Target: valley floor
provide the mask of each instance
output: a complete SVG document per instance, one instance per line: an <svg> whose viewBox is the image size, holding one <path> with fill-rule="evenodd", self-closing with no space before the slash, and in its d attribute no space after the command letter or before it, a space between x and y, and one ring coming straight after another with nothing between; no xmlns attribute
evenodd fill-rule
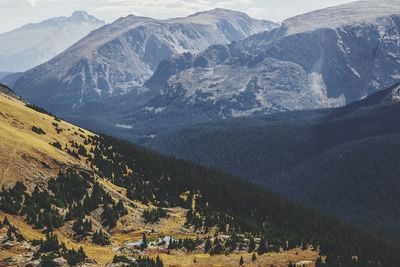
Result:
<svg viewBox="0 0 400 267"><path fill-rule="evenodd" d="M251 261L252 253L242 252L235 252L226 256L222 254L213 256L197 251L190 253L185 252L181 250L169 250L162 247L151 246L142 254L152 257L160 256L164 263L164 266L176 267L191 266L203 267L212 266L239 266L240 257L244 257L244 266L265 266L286 267L291 262L301 264L308 267L314 267L319 253L311 249L303 250L299 248L284 252L274 253L269 253L262 255L257 255L257 261ZM109 246L98 246L88 242L82 242L72 241L72 239L62 228L54 232L62 243L64 241L67 247L77 249L82 246L87 255L94 262L84 264L87 266L110 266L113 258L117 253L128 241L133 242L139 241L141 235L134 233L118 234L114 235L115 242ZM0 229L0 266L24 266L25 260L31 258L34 252L32 246L27 242L19 242L4 243L7 233L6 229ZM2 222L6 216L11 224L17 228L27 241L31 241L35 239L44 239L44 234L39 230L34 229L29 225L25 223L21 217L9 215L0 211L0 219ZM193 237L193 234L188 234L182 233L178 238ZM160 234L149 235L149 238L154 239L160 237ZM128 256L137 256L137 253L127 254L123 253Z"/></svg>

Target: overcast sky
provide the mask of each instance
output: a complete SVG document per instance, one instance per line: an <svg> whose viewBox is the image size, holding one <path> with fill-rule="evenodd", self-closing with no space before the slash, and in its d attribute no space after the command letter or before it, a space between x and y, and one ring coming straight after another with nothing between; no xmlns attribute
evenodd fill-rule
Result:
<svg viewBox="0 0 400 267"><path fill-rule="evenodd" d="M161 19L188 15L195 12L199 11L212 9L218 7L231 9L245 12L254 17L264 19L269 19L277 22L298 14L321 8L354 1L355 0L0 0L0 33L12 30L25 24L32 22L38 22L54 16L69 16L74 10L84 10L93 15L108 22L129 14L148 16Z"/></svg>

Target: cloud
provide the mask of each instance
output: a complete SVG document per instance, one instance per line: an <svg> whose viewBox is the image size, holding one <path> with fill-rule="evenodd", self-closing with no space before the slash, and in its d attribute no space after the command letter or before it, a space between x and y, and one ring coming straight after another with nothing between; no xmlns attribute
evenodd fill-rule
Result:
<svg viewBox="0 0 400 267"><path fill-rule="evenodd" d="M37 2L36 0L27 0L27 2L29 2L32 6L36 6Z"/></svg>
<svg viewBox="0 0 400 267"><path fill-rule="evenodd" d="M27 7L32 6L34 2L37 2L34 0L1 0L0 3L0 8L10 8Z"/></svg>
<svg viewBox="0 0 400 267"><path fill-rule="evenodd" d="M267 17L268 11L268 10L264 8L254 7L249 7L248 9L247 7L246 13L255 18L265 19Z"/></svg>

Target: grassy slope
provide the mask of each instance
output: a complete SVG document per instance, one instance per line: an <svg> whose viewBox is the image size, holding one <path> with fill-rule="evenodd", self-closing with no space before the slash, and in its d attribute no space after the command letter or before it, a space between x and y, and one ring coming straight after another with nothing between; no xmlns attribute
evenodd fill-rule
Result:
<svg viewBox="0 0 400 267"><path fill-rule="evenodd" d="M24 102L4 95L0 95L0 134L2 138L0 158L0 174L2 178L1 185L8 185L13 183L17 180L27 180L26 183L34 183L43 182L48 178L58 173L58 171L66 165L75 165L83 168L86 167L84 163L75 159L66 153L56 148L50 144L56 141L65 144L72 140L81 144L83 139L80 135L87 137L94 134L84 130L79 131L77 127L65 122L57 122L54 117L41 113L35 111L25 106ZM47 133L43 135L36 134L32 131L32 126L40 127ZM57 123L62 130L62 133L57 134L55 127L52 123ZM43 178L43 181L36 181L37 177Z"/></svg>

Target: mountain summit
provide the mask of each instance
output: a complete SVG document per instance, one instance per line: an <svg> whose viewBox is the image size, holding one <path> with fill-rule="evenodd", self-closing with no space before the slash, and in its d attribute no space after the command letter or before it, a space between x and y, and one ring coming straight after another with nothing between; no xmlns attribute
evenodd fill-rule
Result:
<svg viewBox="0 0 400 267"><path fill-rule="evenodd" d="M91 31L105 25L104 21L99 20L83 11L76 11L69 17L58 17L49 19L39 23L29 24L15 30L0 35L0 71L17 72L24 71L47 61L55 56L86 35Z"/></svg>
<svg viewBox="0 0 400 267"><path fill-rule="evenodd" d="M70 18L73 20L78 21L83 21L98 20L92 16L91 16L85 11L78 10L73 13Z"/></svg>

